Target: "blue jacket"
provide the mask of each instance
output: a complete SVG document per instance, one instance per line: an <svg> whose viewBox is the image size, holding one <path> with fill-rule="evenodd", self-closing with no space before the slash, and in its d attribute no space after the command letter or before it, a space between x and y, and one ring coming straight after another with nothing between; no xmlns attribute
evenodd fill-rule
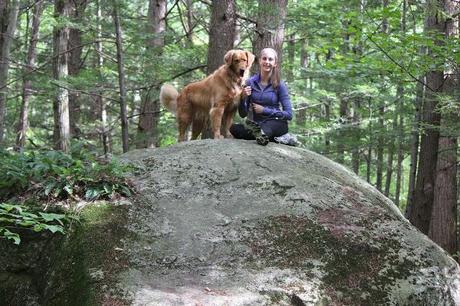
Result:
<svg viewBox="0 0 460 306"><path fill-rule="evenodd" d="M264 89L260 84L260 74L256 74L247 80L247 85L251 86L252 90L251 95L242 100L239 106L239 113L242 118L247 116L250 110L250 104L254 103L262 105L264 108L261 114L254 113L252 120L259 123L269 119L286 120L292 120L292 107L287 88L284 82L280 82L277 90L272 87L270 82Z"/></svg>

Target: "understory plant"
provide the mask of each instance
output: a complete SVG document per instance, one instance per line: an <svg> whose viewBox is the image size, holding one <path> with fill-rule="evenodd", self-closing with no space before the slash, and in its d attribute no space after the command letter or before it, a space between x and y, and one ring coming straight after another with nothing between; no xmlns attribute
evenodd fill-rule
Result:
<svg viewBox="0 0 460 306"><path fill-rule="evenodd" d="M65 226L70 223L70 221L78 219L75 216L59 213L34 212L28 207L24 205L19 205L4 203L0 203L0 238L12 240L16 245L20 244L21 240L18 230L22 230L26 229L35 232L49 231L52 233L58 233L65 234Z"/></svg>
<svg viewBox="0 0 460 306"><path fill-rule="evenodd" d="M72 199L90 201L100 199L110 199L117 196L128 196L132 195L132 189L126 175L130 170L129 166L120 163L115 160L106 161L100 160L88 153L77 152L78 154L71 155L58 151L32 151L23 153L5 152L0 152L0 200L5 201L12 198L17 199L29 199L33 197L41 201L48 201Z"/></svg>
<svg viewBox="0 0 460 306"><path fill-rule="evenodd" d="M127 175L133 168L114 159L110 160L100 159L90 152L80 149L68 154L58 151L44 150L17 152L0 151L0 238L9 239L16 244L20 243L20 230L30 230L35 232L48 231L55 233L64 233L67 223L76 218L74 213L68 210L64 211L59 203L63 201L67 203L66 207L70 208L77 201L109 200L124 196L128 197L132 195L133 191Z"/></svg>

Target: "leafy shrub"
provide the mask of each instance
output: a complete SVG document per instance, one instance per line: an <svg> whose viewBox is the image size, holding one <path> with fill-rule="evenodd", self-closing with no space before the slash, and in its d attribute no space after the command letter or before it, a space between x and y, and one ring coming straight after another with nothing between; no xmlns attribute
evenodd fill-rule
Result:
<svg viewBox="0 0 460 306"><path fill-rule="evenodd" d="M41 200L48 200L83 199L87 200L108 199L118 195L129 196L133 193L126 175L130 170L129 166L121 164L114 160L107 162L98 160L91 154L81 151L73 156L57 151L39 151L22 153L0 152L0 200L6 201L12 197L21 198L28 198L35 197Z"/></svg>
<svg viewBox="0 0 460 306"><path fill-rule="evenodd" d="M14 244L20 244L21 240L19 233L16 231L19 229L28 229L36 232L49 231L53 233L65 233L65 224L76 219L76 217L64 214L37 212L32 212L27 206L21 205L16 205L4 203L0 203L0 238L13 240Z"/></svg>

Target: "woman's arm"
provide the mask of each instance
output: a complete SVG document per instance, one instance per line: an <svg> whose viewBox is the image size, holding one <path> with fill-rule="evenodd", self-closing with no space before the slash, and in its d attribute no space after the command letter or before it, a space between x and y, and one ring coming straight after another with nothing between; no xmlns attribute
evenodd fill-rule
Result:
<svg viewBox="0 0 460 306"><path fill-rule="evenodd" d="M274 117L284 120L291 120L293 116L292 113L292 107L288 91L286 85L282 82L281 82L278 88L278 102L281 104L282 110L267 108L269 107L265 107L263 111L263 115Z"/></svg>

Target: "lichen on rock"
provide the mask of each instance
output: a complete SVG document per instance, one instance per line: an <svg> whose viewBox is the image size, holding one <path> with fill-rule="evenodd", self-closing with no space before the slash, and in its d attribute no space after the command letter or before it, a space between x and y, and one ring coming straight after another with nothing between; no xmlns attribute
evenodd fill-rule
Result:
<svg viewBox="0 0 460 306"><path fill-rule="evenodd" d="M139 195L130 211L128 223L134 239L125 241L125 248L130 260L129 268L120 274L118 286L127 292L135 305L186 305L193 303L220 305L454 305L460 303L460 269L456 262L426 237L408 223L395 205L371 186L343 167L319 155L306 150L271 143L264 148L249 141L227 140L201 140L158 149L137 150L127 153L124 158L137 165L140 170L134 177Z"/></svg>

